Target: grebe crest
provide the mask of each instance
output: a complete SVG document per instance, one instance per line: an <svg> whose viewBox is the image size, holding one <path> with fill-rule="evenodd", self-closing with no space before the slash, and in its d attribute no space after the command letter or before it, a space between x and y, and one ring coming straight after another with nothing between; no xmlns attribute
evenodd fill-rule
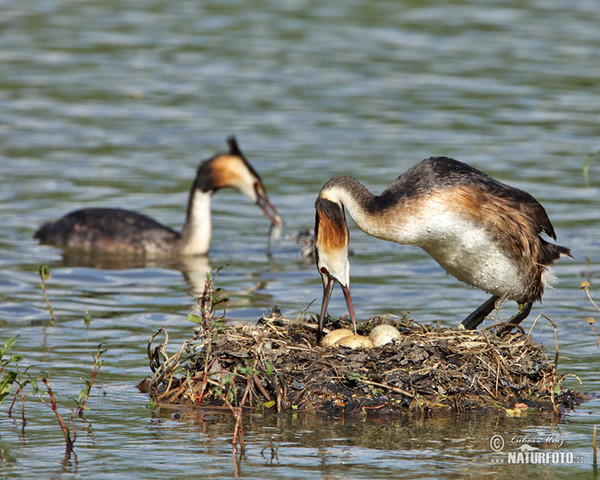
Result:
<svg viewBox="0 0 600 480"><path fill-rule="evenodd" d="M180 233L144 215L129 210L109 208L89 208L72 212L55 222L42 225L33 236L43 243L66 247L126 252L153 256L171 254L184 254L188 255L207 254L210 245L211 231L210 207L212 194L222 188L233 187L258 205L274 226L282 227L283 222L281 217L268 199L261 179L242 153L234 136L227 138L229 152L215 155L200 164L189 194L185 222Z"/></svg>

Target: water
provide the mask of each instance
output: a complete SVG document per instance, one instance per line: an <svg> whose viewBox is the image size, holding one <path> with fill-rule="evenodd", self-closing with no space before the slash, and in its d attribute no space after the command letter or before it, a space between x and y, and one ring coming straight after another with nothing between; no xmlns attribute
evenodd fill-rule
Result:
<svg viewBox="0 0 600 480"><path fill-rule="evenodd" d="M187 193L198 162L225 147L225 136L235 133L245 154L260 173L270 197L286 220L288 234L313 226L313 202L321 185L332 176L351 173L375 193L420 159L433 155L450 155L533 194L545 205L562 243L572 249L575 259L559 262L554 271L561 282L535 306L527 326L542 313L558 326L561 373L571 374L566 384L583 392L598 392L599 345L586 319L599 315L578 284L591 277L593 296L600 298L595 282L600 257L598 196L600 183L600 157L591 158L587 185L582 167L599 148L600 11L595 2L487 2L333 1L151 1L147 2L11 0L0 2L0 339L20 335L13 350L24 355L23 366L32 365L32 374L47 370L64 416L91 372L92 356L101 342L107 352L83 422L78 422L74 455L64 456L64 441L51 411L33 397L26 404L27 425L6 416L7 402L0 409L0 473L7 478L131 478L230 477L237 474L245 478L441 478L496 476L523 478L590 477L592 425L597 424L600 404L594 399L562 418L446 415L384 419L330 419L312 414L244 419L246 451L236 464L231 448L231 417L215 415L154 416L134 386L149 373L145 343L158 328L167 328L173 342L186 340L192 327L185 319L207 270L223 266L217 282L233 299L227 315L231 320L252 322L275 303L290 316L307 308L316 314L322 288L314 265L298 259L298 246L282 240L271 260L265 257L268 223L258 209L234 192L218 191L213 202L214 237L208 261L128 263L119 258L77 257L37 243L30 237L37 226L82 206L130 207L178 229L183 222ZM419 321L455 325L487 296L448 277L421 250L377 241L351 227L351 284L358 318L408 311ZM559 450L584 458L582 464L550 466L491 464L490 436L501 433L508 443L515 435L554 435L565 441ZM45 261L53 274L46 286L57 321L51 326L36 270ZM534 338L555 352L554 329L542 316L533 327ZM345 310L342 294L336 290L329 311L341 315ZM505 305L500 316L507 319L514 306Z"/></svg>

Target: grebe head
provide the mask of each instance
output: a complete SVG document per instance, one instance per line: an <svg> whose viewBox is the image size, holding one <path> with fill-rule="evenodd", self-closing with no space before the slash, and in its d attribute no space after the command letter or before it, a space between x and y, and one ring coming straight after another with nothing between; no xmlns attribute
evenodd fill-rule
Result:
<svg viewBox="0 0 600 480"><path fill-rule="evenodd" d="M275 226L281 226L283 222L282 218L268 199L264 186L260 177L243 155L234 136L230 136L227 140L230 151L226 154L218 154L199 166L195 186L201 190L214 192L221 188L231 187L238 190L258 206Z"/></svg>
<svg viewBox="0 0 600 480"><path fill-rule="evenodd" d="M315 253L317 267L321 275L324 289L319 325L319 335L322 331L324 319L336 280L340 283L353 324L354 329L356 333L356 324L349 284L349 268L348 253L349 233L342 205L319 196L315 205L316 212L315 223Z"/></svg>

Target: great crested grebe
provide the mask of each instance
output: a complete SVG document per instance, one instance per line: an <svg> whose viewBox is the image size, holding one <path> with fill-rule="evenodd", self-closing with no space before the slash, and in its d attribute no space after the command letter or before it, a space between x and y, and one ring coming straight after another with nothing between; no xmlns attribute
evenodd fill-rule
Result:
<svg viewBox="0 0 600 480"><path fill-rule="evenodd" d="M109 208L89 208L72 212L55 222L42 225L33 235L43 243L66 247L74 247L153 255L176 254L193 255L206 254L209 249L211 237L211 223L210 206L212 194L221 188L232 187L238 190L259 206L275 227L279 230L283 224L281 217L268 199L260 177L248 162L241 151L234 136L227 138L229 152L225 154L217 154L201 163L190 191L185 222L181 233L177 232L144 215L129 210Z"/></svg>
<svg viewBox="0 0 600 480"><path fill-rule="evenodd" d="M331 179L322 188L315 203L316 264L322 278L324 289L319 325L321 334L328 304L336 280L340 283L355 330L356 324L350 291L348 252L349 234L344 211L344 207L361 230L379 239L421 247L449 273L461 281L493 295L461 323L460 328L475 329L502 300L515 300L519 306L518 312L508 320L508 324L517 324L527 317L534 301L541 299L544 289L553 279L548 267L561 256L570 256L569 249L546 241L540 236L542 232L556 240L555 231L542 205L528 193L500 182L464 163L445 157L433 157L422 161L397 178L379 195L373 195L353 177L342 176Z"/></svg>

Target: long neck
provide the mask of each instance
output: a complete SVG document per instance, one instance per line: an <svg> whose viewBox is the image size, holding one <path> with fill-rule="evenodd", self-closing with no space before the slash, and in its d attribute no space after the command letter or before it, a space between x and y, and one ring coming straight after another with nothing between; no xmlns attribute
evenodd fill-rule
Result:
<svg viewBox="0 0 600 480"><path fill-rule="evenodd" d="M362 184L352 177L345 176L335 178L326 183L321 192L320 196L334 202L342 204L346 209L358 227L367 234L385 240L406 244L418 244L418 240L415 235L409 217L403 214L408 205L405 197L396 194L388 188L380 195L373 195Z"/></svg>
<svg viewBox="0 0 600 480"><path fill-rule="evenodd" d="M206 254L209 249L211 237L211 214L210 210L211 202L211 192L205 192L192 186L189 197L185 223L181 232L181 246L180 250L182 254Z"/></svg>
<svg viewBox="0 0 600 480"><path fill-rule="evenodd" d="M354 178L347 176L343 176L334 178L325 184L321 191L320 196L321 197L344 206L358 227L367 234L380 237L377 224L378 216L373 213L376 209L377 197L368 191L367 188Z"/></svg>

